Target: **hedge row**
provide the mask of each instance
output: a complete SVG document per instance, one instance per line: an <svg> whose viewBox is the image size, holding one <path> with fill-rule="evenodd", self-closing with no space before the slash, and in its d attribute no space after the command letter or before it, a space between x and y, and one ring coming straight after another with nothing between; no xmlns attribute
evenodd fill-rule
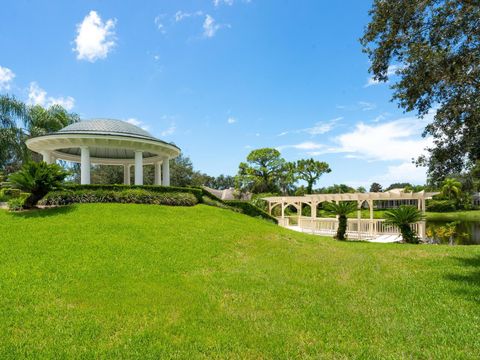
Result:
<svg viewBox="0 0 480 360"><path fill-rule="evenodd" d="M232 207L240 209L243 213L249 216L254 217L260 218L276 223L278 223L277 219L255 206L248 202L237 200L225 200L224 203Z"/></svg>
<svg viewBox="0 0 480 360"><path fill-rule="evenodd" d="M426 210L430 212L448 212L455 211L456 209L456 202L452 200L428 200L427 203Z"/></svg>
<svg viewBox="0 0 480 360"><path fill-rule="evenodd" d="M122 191L139 189L157 193L188 193L194 195L196 198L198 203L202 203L203 190L198 188L182 187L163 186L149 185L122 185L118 184L112 185L107 184L105 185L100 184L86 185L72 184L68 184L63 188L66 190L71 190L75 191L84 190L94 190L117 191Z"/></svg>
<svg viewBox="0 0 480 360"><path fill-rule="evenodd" d="M162 205L183 206L191 206L195 205L199 202L196 196L189 192L157 192L139 188L135 189L112 190L96 189L90 189L82 189L55 191L49 193L40 201L39 205L52 206L67 205L75 203L125 203L148 204Z"/></svg>

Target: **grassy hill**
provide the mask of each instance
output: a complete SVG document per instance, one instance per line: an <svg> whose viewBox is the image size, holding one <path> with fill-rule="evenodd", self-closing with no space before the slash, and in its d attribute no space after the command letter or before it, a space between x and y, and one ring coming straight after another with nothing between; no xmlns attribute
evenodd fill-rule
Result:
<svg viewBox="0 0 480 360"><path fill-rule="evenodd" d="M342 243L329 239L294 233L263 221L226 210L202 205L189 208L141 205L87 204L52 210L15 214L0 211L0 359L21 357L54 358L240 358L476 358L480 357L480 247L416 246L392 244Z"/></svg>

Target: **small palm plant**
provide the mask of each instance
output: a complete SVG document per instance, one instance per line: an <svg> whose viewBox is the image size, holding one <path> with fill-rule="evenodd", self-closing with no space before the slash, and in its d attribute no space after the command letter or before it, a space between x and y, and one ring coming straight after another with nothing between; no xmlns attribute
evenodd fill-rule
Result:
<svg viewBox="0 0 480 360"><path fill-rule="evenodd" d="M338 240L346 240L345 236L347 228L347 216L351 213L355 212L358 208L357 203L355 202L341 202L337 203L331 202L326 202L323 207L326 212L330 214L337 215L339 223L338 226L337 233L335 237Z"/></svg>
<svg viewBox="0 0 480 360"><path fill-rule="evenodd" d="M25 200L23 207L27 209L34 207L48 192L60 188L64 179L69 173L59 166L55 164L48 164L44 162L37 163L35 162L29 162L23 165L21 170L9 176L12 186L30 194Z"/></svg>
<svg viewBox="0 0 480 360"><path fill-rule="evenodd" d="M398 208L385 212L385 223L391 225L397 226L400 230L403 240L407 243L419 244L419 239L417 235L413 229L412 230L411 224L424 220L424 216L422 212L413 206L407 206L403 205Z"/></svg>

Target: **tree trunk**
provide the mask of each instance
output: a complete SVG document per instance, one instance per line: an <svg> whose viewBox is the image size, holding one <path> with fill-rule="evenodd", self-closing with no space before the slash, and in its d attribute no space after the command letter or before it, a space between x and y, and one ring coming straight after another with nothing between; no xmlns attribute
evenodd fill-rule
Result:
<svg viewBox="0 0 480 360"><path fill-rule="evenodd" d="M346 231L347 227L347 217L344 215L340 215L338 220L339 222L339 223L336 236L335 238L342 241L346 239L345 236Z"/></svg>

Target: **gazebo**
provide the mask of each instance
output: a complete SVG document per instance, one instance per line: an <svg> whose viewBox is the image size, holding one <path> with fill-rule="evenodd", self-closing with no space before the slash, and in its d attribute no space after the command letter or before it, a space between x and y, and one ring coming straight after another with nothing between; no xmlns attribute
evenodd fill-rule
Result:
<svg viewBox="0 0 480 360"><path fill-rule="evenodd" d="M146 131L125 121L109 119L92 119L74 123L54 133L27 139L26 144L29 149L42 155L45 162L54 163L56 159L80 163L81 173L81 184L90 184L90 169L92 164L105 165L118 165L124 167L124 184L130 185L131 167L134 166L134 185L143 185L143 165L154 165L155 169L154 184L159 185L170 186L169 160L177 157L180 153L180 148L174 144L163 141L154 137Z"/></svg>

